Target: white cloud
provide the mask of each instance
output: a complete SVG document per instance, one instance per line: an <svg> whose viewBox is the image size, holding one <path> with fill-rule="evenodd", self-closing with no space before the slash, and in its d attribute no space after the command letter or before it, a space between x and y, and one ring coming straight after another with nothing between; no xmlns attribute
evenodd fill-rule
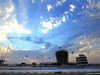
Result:
<svg viewBox="0 0 100 75"><path fill-rule="evenodd" d="M42 24L44 28L47 28L45 29L40 30L44 33L46 33L51 29L53 29L53 27L57 27L63 23L61 22L65 22L66 21L66 17L65 16L61 17L59 18L61 19L55 18L50 17L50 21L44 21L39 23Z"/></svg>
<svg viewBox="0 0 100 75"><path fill-rule="evenodd" d="M41 29L41 30L45 35L48 31L48 29Z"/></svg>
<svg viewBox="0 0 100 75"><path fill-rule="evenodd" d="M70 4L70 11L74 11L75 7L74 5Z"/></svg>
<svg viewBox="0 0 100 75"><path fill-rule="evenodd" d="M27 34L31 34L32 33L31 30L26 29L25 28L23 32Z"/></svg>
<svg viewBox="0 0 100 75"><path fill-rule="evenodd" d="M55 19L56 18L50 17L50 22L53 23Z"/></svg>
<svg viewBox="0 0 100 75"><path fill-rule="evenodd" d="M82 9L82 12L77 13L79 14L84 14L89 16L92 17L100 18L100 1L98 0L92 0L94 1L90 0L87 0L87 3L89 4L82 6L83 11ZM93 10L94 9L96 10Z"/></svg>
<svg viewBox="0 0 100 75"><path fill-rule="evenodd" d="M66 17L64 15L62 18L63 23L64 22L66 21Z"/></svg>
<svg viewBox="0 0 100 75"><path fill-rule="evenodd" d="M7 32L5 33L10 33L15 32L20 33L31 34L31 31L27 29L26 29L22 26L24 25L18 24L18 22L13 20L13 24L12 22L5 22L5 25L0 28L1 30Z"/></svg>
<svg viewBox="0 0 100 75"><path fill-rule="evenodd" d="M0 40L7 40L7 37L6 39L7 32L3 31L0 31Z"/></svg>
<svg viewBox="0 0 100 75"><path fill-rule="evenodd" d="M32 0L32 3L34 3L34 0Z"/></svg>
<svg viewBox="0 0 100 75"><path fill-rule="evenodd" d="M10 14L8 12L8 15L7 13L3 19L3 20L7 20L5 19L9 18Z"/></svg>
<svg viewBox="0 0 100 75"><path fill-rule="evenodd" d="M19 10L18 14L19 12L19 16L23 23L23 21L26 21L27 24L28 19L27 21L28 16L28 12L29 4L29 0L24 0L26 1L22 0L19 0L19 7L21 7L17 10ZM24 22L23 24L25 25ZM35 0L33 0L33 1L34 1Z"/></svg>
<svg viewBox="0 0 100 75"><path fill-rule="evenodd" d="M49 17L50 20L46 19L44 19L46 20L39 23L42 24L45 29L40 29L43 33L47 33L49 30L55 28L53 27L58 27L59 26L68 19L68 15L67 17L65 12L62 17L58 17L54 18L55 17Z"/></svg>
<svg viewBox="0 0 100 75"><path fill-rule="evenodd" d="M13 12L15 8L14 5L11 4L10 7L7 7L5 8L7 13L12 13Z"/></svg>
<svg viewBox="0 0 100 75"><path fill-rule="evenodd" d="M25 51L29 51L34 49L14 49L15 52L15 50L18 51L18 50Z"/></svg>
<svg viewBox="0 0 100 75"><path fill-rule="evenodd" d="M79 42L79 44L84 44L81 42Z"/></svg>
<svg viewBox="0 0 100 75"><path fill-rule="evenodd" d="M59 1L57 1L56 6L61 5L61 2Z"/></svg>
<svg viewBox="0 0 100 75"><path fill-rule="evenodd" d="M65 0L60 0L62 1L57 1L56 6L60 6L61 5L65 2L67 1Z"/></svg>
<svg viewBox="0 0 100 75"><path fill-rule="evenodd" d="M74 5L70 5L70 7L74 9L76 7Z"/></svg>
<svg viewBox="0 0 100 75"><path fill-rule="evenodd" d="M54 27L57 27L57 24L53 24Z"/></svg>
<svg viewBox="0 0 100 75"><path fill-rule="evenodd" d="M66 15L68 12L65 12Z"/></svg>
<svg viewBox="0 0 100 75"><path fill-rule="evenodd" d="M44 26L44 27L48 29L52 29L53 27L52 28L52 24L49 20L49 22L44 21L40 23Z"/></svg>
<svg viewBox="0 0 100 75"><path fill-rule="evenodd" d="M40 18L43 18L43 16L40 16Z"/></svg>
<svg viewBox="0 0 100 75"><path fill-rule="evenodd" d="M84 9L84 6L82 6L82 9Z"/></svg>
<svg viewBox="0 0 100 75"><path fill-rule="evenodd" d="M97 2L96 6L100 11L100 0L99 2Z"/></svg>
<svg viewBox="0 0 100 75"><path fill-rule="evenodd" d="M66 2L66 0L61 0L62 2Z"/></svg>
<svg viewBox="0 0 100 75"><path fill-rule="evenodd" d="M31 34L31 30L27 29L21 24L19 24L16 18L16 15L15 8L12 2L10 0L9 4L9 8L8 6L2 7L3 9L4 10L0 10L0 11L4 12L3 13L2 17L0 17L2 19L0 19L2 26L0 26L0 40L7 40L6 36L7 36L8 33L14 33L12 32L20 34L18 33ZM9 19L8 20L8 18L9 18Z"/></svg>
<svg viewBox="0 0 100 75"><path fill-rule="evenodd" d="M47 6L47 10L49 11L54 8L49 4Z"/></svg>
<svg viewBox="0 0 100 75"><path fill-rule="evenodd" d="M5 8L4 14L6 15L3 16L3 20L5 20L10 17L12 12L14 12L15 8L13 4L11 4L10 7L5 7L4 10ZM4 18L4 16L5 16L5 17Z"/></svg>

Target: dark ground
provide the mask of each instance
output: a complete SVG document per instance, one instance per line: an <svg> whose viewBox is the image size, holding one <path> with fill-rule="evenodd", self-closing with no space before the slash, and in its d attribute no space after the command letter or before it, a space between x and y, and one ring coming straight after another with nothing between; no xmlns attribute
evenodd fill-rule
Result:
<svg viewBox="0 0 100 75"><path fill-rule="evenodd" d="M7 73L3 74L5 73L0 73L0 75L100 75L100 72L91 72L87 73L63 73L51 74L39 74L27 73Z"/></svg>

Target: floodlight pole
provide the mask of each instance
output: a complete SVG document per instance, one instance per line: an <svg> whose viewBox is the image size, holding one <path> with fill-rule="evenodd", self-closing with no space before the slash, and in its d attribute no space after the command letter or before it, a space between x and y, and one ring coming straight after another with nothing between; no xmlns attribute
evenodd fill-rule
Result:
<svg viewBox="0 0 100 75"><path fill-rule="evenodd" d="M42 66L43 64L43 48L42 50Z"/></svg>
<svg viewBox="0 0 100 75"><path fill-rule="evenodd" d="M38 56L37 59L37 63L39 63L38 60Z"/></svg>
<svg viewBox="0 0 100 75"><path fill-rule="evenodd" d="M41 55L39 55L39 63L41 63Z"/></svg>
<svg viewBox="0 0 100 75"><path fill-rule="evenodd" d="M53 56L53 63L54 61L54 54Z"/></svg>
<svg viewBox="0 0 100 75"><path fill-rule="evenodd" d="M4 57L4 62L5 60L6 59L9 48L9 44L8 47Z"/></svg>
<svg viewBox="0 0 100 75"><path fill-rule="evenodd" d="M42 69L43 67L43 53L45 48L46 47L42 46Z"/></svg>
<svg viewBox="0 0 100 75"><path fill-rule="evenodd" d="M92 63L91 60L89 53L88 51L87 53L88 55L91 63Z"/></svg>
<svg viewBox="0 0 100 75"><path fill-rule="evenodd" d="M42 65L43 63L43 53L45 48L46 47L42 46Z"/></svg>
<svg viewBox="0 0 100 75"><path fill-rule="evenodd" d="M74 52L72 52L73 60L73 64L74 62Z"/></svg>

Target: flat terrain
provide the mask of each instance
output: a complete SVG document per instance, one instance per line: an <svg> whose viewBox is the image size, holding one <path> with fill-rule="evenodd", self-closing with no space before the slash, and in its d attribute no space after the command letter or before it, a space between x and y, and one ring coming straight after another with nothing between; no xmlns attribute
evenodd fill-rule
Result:
<svg viewBox="0 0 100 75"><path fill-rule="evenodd" d="M39 74L27 73L7 73L3 74L5 73L0 73L0 75L100 75L100 72L91 72L87 73L64 73L52 74Z"/></svg>
<svg viewBox="0 0 100 75"><path fill-rule="evenodd" d="M66 69L62 68L44 68L43 70L39 70L41 68L29 67L1 67L0 74L1 75L100 75L100 68L85 68L87 69L81 68L75 68L77 69L73 68L75 69L70 69L64 68ZM35 70L36 68L37 70Z"/></svg>

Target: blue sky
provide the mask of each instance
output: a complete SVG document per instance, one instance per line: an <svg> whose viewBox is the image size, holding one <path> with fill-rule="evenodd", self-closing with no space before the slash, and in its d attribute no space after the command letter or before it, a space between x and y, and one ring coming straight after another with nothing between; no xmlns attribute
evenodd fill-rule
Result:
<svg viewBox="0 0 100 75"><path fill-rule="evenodd" d="M22 56L23 58L26 54L28 56L26 60L26 57L23 61L28 60L26 61L30 63L33 62L37 62L42 59L40 58L42 57L38 56L42 54L42 46L45 46L44 53L44 61L46 62L51 61L48 59L50 56L53 60L56 51L57 51L60 46L69 52L69 62L72 62L72 57L71 52L74 51L75 53L75 57L79 55L78 54L82 52L88 57L87 52L89 52L91 57L92 62L99 63L100 63L99 57L100 57L100 10L100 1L98 0L0 0L0 55L1 57L5 55L5 53L7 50L8 44L10 44L10 46L8 54L9 58L5 59L8 61L5 63L18 63L22 62ZM92 58L92 55L96 55L94 56ZM37 57L39 57L38 60L37 60ZM88 60L90 63L89 59Z"/></svg>

